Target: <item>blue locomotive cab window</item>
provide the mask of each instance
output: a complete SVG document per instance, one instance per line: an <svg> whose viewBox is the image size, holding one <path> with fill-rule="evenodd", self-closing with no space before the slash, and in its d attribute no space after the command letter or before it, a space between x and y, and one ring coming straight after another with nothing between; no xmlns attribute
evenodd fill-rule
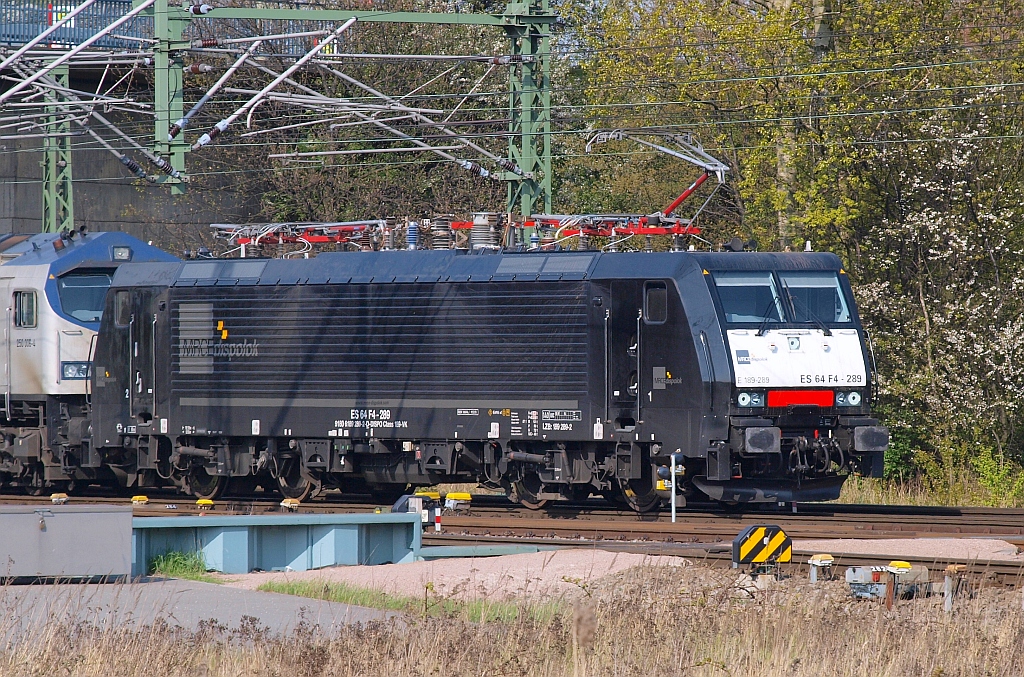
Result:
<svg viewBox="0 0 1024 677"><path fill-rule="evenodd" d="M37 312L36 293L33 291L16 291L14 294L14 326L21 328L36 328L38 323Z"/></svg>
<svg viewBox="0 0 1024 677"><path fill-rule="evenodd" d="M791 321L801 323L823 322L828 323L847 323L851 321L850 311L835 272L780 272L779 276L783 289L783 293L791 303L786 303L792 314Z"/></svg>
<svg viewBox="0 0 1024 677"><path fill-rule="evenodd" d="M726 323L742 323L783 322L785 317L774 279L770 272L751 271L749 272L720 272L714 274L714 279L724 315Z"/></svg>
<svg viewBox="0 0 1024 677"><path fill-rule="evenodd" d="M82 322L99 322L102 316L106 293L110 285L112 277L110 273L102 272L90 272L65 275L57 280L58 292L62 309L65 314Z"/></svg>

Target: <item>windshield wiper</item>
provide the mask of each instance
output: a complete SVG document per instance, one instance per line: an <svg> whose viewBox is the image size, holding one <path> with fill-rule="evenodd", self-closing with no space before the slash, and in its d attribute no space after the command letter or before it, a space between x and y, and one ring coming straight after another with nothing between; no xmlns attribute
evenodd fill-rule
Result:
<svg viewBox="0 0 1024 677"><path fill-rule="evenodd" d="M797 315L794 303L799 301L808 318L807 322L812 323L818 328L822 330L824 336L832 336L832 332L825 324L825 323L812 312L809 306L800 299L792 294L787 282L783 281L782 286L785 297L792 312L793 321L796 321Z"/></svg>
<svg viewBox="0 0 1024 677"><path fill-rule="evenodd" d="M776 304L776 300L772 299L763 314L763 318L756 333L756 336L763 336L767 329L770 322L780 322L772 317L770 313L772 309Z"/></svg>

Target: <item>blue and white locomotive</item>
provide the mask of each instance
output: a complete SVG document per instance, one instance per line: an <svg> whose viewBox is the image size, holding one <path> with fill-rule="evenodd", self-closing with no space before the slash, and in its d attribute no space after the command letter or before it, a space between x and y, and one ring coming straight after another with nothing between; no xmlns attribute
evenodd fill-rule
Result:
<svg viewBox="0 0 1024 677"><path fill-rule="evenodd" d="M116 481L109 469L90 456L82 441L88 438L91 359L109 285L118 266L131 261L172 262L178 259L129 235L114 232L98 233L75 232L62 234L8 235L0 237L0 295L3 329L0 341L0 433L0 487L22 487L30 493L68 489L77 482Z"/></svg>

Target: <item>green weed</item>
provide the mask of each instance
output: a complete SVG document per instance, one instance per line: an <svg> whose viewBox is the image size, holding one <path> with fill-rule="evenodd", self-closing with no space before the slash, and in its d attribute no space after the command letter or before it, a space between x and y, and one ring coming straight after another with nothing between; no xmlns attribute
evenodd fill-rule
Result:
<svg viewBox="0 0 1024 677"><path fill-rule="evenodd" d="M151 575L207 582L219 582L207 573L207 568L202 552L188 552L172 551L155 557L149 561L148 571Z"/></svg>
<svg viewBox="0 0 1024 677"><path fill-rule="evenodd" d="M384 610L395 611L416 615L457 617L470 622L513 621L526 618L541 622L547 622L562 610L561 605L554 603L536 605L520 604L502 601L481 600L461 601L438 595L431 584L425 585L423 598L388 594L379 590L335 582L329 583L322 581L295 581L291 582L268 582L261 585L258 590L299 596Z"/></svg>

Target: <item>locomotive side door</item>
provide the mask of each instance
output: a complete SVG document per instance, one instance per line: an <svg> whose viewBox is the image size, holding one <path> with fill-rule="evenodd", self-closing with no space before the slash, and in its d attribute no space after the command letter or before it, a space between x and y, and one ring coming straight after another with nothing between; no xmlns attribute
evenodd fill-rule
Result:
<svg viewBox="0 0 1024 677"><path fill-rule="evenodd" d="M156 316L150 307L148 290L133 289L115 292L115 311L123 318L128 317L129 330L128 334L129 346L130 376L129 399L132 418L139 424L147 425L153 418L155 362L154 345ZM127 304L127 309L121 306Z"/></svg>
<svg viewBox="0 0 1024 677"><path fill-rule="evenodd" d="M626 429L636 425L639 418L640 376L640 340L639 327L642 309L642 282L637 280L614 280L611 285L611 297L608 340L609 386L610 417L616 429Z"/></svg>

